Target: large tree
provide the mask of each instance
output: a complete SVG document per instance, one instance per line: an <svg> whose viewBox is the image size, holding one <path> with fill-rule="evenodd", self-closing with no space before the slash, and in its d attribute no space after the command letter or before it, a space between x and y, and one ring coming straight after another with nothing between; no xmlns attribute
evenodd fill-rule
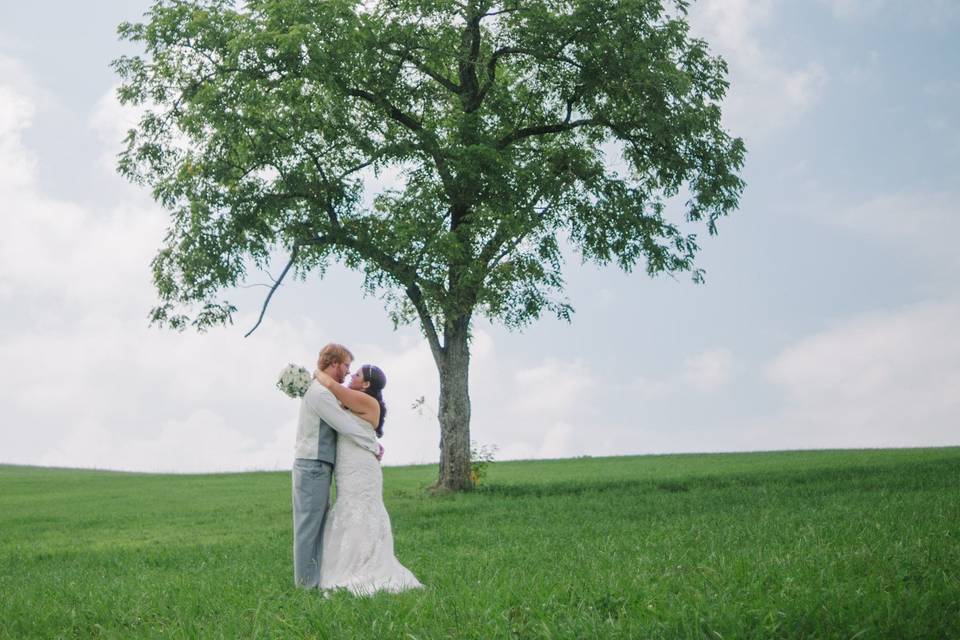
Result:
<svg viewBox="0 0 960 640"><path fill-rule="evenodd" d="M588 262L615 263L628 272L640 263L649 274L689 271L699 282L697 225L715 233L717 219L737 208L745 146L721 125L721 103L728 86L725 63L688 31L686 0L248 0L157 0L141 23L120 25L120 36L143 46L144 54L117 59L121 102L142 107L142 119L129 133L118 169L131 180L152 187L154 197L172 214L168 234L152 265L160 302L150 315L158 325L201 328L229 321L236 308L220 296L281 256L285 265L264 305L288 272L302 279L336 261L363 272L366 293L383 296L394 324L419 322L439 370L440 487L456 490L471 488L468 384L471 324L478 313L512 328L524 326L546 312L568 319L572 310L563 293L562 255L567 244ZM376 194L363 194L370 174L387 169L402 177L397 184Z"/></svg>

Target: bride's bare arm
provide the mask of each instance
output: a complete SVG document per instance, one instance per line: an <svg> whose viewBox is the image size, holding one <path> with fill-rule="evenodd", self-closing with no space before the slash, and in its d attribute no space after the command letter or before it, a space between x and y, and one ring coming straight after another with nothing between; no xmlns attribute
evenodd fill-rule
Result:
<svg viewBox="0 0 960 640"><path fill-rule="evenodd" d="M342 405L369 423L375 428L379 420L380 406L376 399L364 392L352 389L336 382L333 378L321 371L317 370L313 373L316 380L333 393L333 394Z"/></svg>

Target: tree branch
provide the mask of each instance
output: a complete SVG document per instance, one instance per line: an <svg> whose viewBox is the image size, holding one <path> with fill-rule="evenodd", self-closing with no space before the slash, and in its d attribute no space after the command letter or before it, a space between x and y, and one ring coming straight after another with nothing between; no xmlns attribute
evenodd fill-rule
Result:
<svg viewBox="0 0 960 640"><path fill-rule="evenodd" d="M419 286L414 283L406 287L406 291L407 295L417 312L436 362L440 362L440 356L444 353L444 349L440 343L437 329L424 300Z"/></svg>
<svg viewBox="0 0 960 640"><path fill-rule="evenodd" d="M436 144L420 122L391 103L386 99L371 92L358 88L346 88L346 95L359 98L373 105L385 110L388 116L415 134L422 142L422 148L433 160L445 189L448 195L453 196L456 192L452 178L447 168L446 162Z"/></svg>
<svg viewBox="0 0 960 640"><path fill-rule="evenodd" d="M481 250L478 255L478 261L483 264L484 273L481 279L502 259L505 251L501 251L498 255L494 255L503 245L508 239L504 231L509 225L503 223ZM543 195L547 184L545 179L541 184L534 195L526 206L520 209L533 208ZM517 246L524 236L523 233L508 251ZM544 212L541 212L539 217L542 219Z"/></svg>
<svg viewBox="0 0 960 640"><path fill-rule="evenodd" d="M518 7L503 9L496 11L491 11L483 13L481 17L482 18L488 17L517 12L522 10Z"/></svg>
<svg viewBox="0 0 960 640"><path fill-rule="evenodd" d="M501 57L515 53L524 53L524 49L512 47L507 47L496 50L491 56L487 64L487 76L486 80L481 87L478 93L477 100L477 107L481 103L487 93L494 83L496 74L496 66L499 59Z"/></svg>
<svg viewBox="0 0 960 640"><path fill-rule="evenodd" d="M508 245L503 248L498 255L493 258L487 266L487 272L491 271L496 266L522 243L535 229L531 227L524 232L520 234ZM545 209L539 214L542 219L545 216L548 209Z"/></svg>
<svg viewBox="0 0 960 640"><path fill-rule="evenodd" d="M374 105L384 109L390 117L407 128L414 133L421 134L424 130L422 124L414 118L401 110L384 98L373 93L359 88L354 87L346 89L347 95L362 99Z"/></svg>
<svg viewBox="0 0 960 640"><path fill-rule="evenodd" d="M341 181L349 175L357 172L373 164L377 160L378 156L374 156L365 161L357 164L349 168L341 173L337 178L338 181Z"/></svg>
<svg viewBox="0 0 960 640"><path fill-rule="evenodd" d="M407 265L385 252L377 250L371 245L362 242L354 236L347 235L341 227L336 236L328 235L302 241L303 245L332 244L351 249L368 258L382 270L397 280L404 288L420 319L431 349L435 356L444 353L435 324L427 306L418 279L417 273Z"/></svg>
<svg viewBox="0 0 960 640"><path fill-rule="evenodd" d="M267 295L265 299L258 319L256 323L244 336L245 338L250 336L259 326L263 319L270 301L275 292L282 282L291 267L295 261L300 247L298 243L294 243L290 258L287 264L281 273L279 277L274 283Z"/></svg>
<svg viewBox="0 0 960 640"><path fill-rule="evenodd" d="M498 140L496 144L496 149L501 150L507 147L514 142L525 138L565 132L581 127L602 124L604 124L601 120L593 118L581 119L570 121L571 112L568 104L567 117L565 121L553 124L525 127L516 130Z"/></svg>
<svg viewBox="0 0 960 640"><path fill-rule="evenodd" d="M479 105L479 86L476 69L479 58L481 34L480 24L482 16L478 15L467 16L465 29L461 37L461 53L459 65L459 73L461 93L461 101L466 112L473 112ZM468 9L469 14L473 11Z"/></svg>
<svg viewBox="0 0 960 640"><path fill-rule="evenodd" d="M496 76L496 69L499 59L506 56L518 54L523 55L529 55L538 59L567 63L582 71L583 67L580 63L570 57L558 54L556 55L543 55L539 52L535 50L521 47L503 47L493 52L490 57L487 64L487 76L486 80L480 88L477 96L476 105L478 107L491 87L494 85Z"/></svg>
<svg viewBox="0 0 960 640"><path fill-rule="evenodd" d="M329 181L320 161L320 160L312 150L302 147L303 150L311 160L321 180L329 184ZM321 204L325 211L326 211L332 227L337 228L340 224L337 212L333 204L329 199L325 199Z"/></svg>
<svg viewBox="0 0 960 640"><path fill-rule="evenodd" d="M409 50L400 51L384 48L383 50L390 55L394 55L402 60L410 63L417 69L434 80L444 88L455 94L460 94L461 87L437 71L415 58Z"/></svg>

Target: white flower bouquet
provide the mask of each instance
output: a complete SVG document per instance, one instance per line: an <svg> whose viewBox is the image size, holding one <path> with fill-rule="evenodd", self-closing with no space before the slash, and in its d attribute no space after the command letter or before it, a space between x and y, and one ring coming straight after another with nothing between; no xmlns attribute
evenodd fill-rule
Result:
<svg viewBox="0 0 960 640"><path fill-rule="evenodd" d="M300 398L305 394L312 381L312 375L307 369L301 366L293 364L289 364L280 372L276 387L292 398Z"/></svg>

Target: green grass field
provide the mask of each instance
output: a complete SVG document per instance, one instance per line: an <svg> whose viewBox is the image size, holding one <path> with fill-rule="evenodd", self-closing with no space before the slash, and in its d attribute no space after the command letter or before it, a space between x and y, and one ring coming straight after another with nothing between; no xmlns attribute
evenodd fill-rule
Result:
<svg viewBox="0 0 960 640"><path fill-rule="evenodd" d="M483 487L469 495L429 497L423 489L436 478L433 466L385 469L385 499L392 518L398 557L428 586L422 591L362 598L296 590L292 586L290 474L156 475L0 466L0 638L775 638L960 638L960 448L933 449L652 456L493 463Z"/></svg>

